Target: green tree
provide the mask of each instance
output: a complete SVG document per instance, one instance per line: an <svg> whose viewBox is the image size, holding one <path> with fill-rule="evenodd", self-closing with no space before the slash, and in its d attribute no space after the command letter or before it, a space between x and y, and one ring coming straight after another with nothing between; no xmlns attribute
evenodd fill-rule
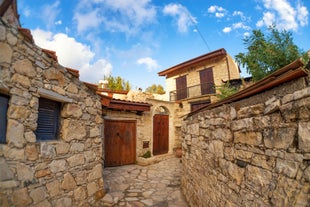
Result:
<svg viewBox="0 0 310 207"><path fill-rule="evenodd" d="M155 85L157 84L154 84L152 85L147 88L146 89L145 91L147 92L159 94L165 94L165 90L164 90L163 86L159 85L161 84Z"/></svg>
<svg viewBox="0 0 310 207"><path fill-rule="evenodd" d="M216 94L217 97L221 100L234 94L238 92L238 89L234 87L230 86L229 82L226 83L221 85L222 86L217 87L219 93Z"/></svg>
<svg viewBox="0 0 310 207"><path fill-rule="evenodd" d="M280 31L273 26L268 28L269 34L265 35L261 30L253 30L251 35L243 39L245 46L246 44L247 53L240 53L235 56L237 63L241 65L246 68L248 73L252 75L254 81L260 80L266 76L274 71L283 67L292 62L298 58L301 57L303 52L293 43L292 33L285 30Z"/></svg>
<svg viewBox="0 0 310 207"><path fill-rule="evenodd" d="M131 88L131 87L130 83L119 76L115 77L111 76L107 76L109 77L104 77L104 79L108 81L107 88L114 90L130 90Z"/></svg>

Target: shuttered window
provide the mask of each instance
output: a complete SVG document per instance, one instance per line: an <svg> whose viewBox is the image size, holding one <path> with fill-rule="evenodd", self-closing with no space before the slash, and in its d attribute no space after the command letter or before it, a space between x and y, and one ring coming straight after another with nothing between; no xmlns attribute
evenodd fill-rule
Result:
<svg viewBox="0 0 310 207"><path fill-rule="evenodd" d="M38 117L36 135L37 137L37 141L51 140L55 140L58 139L59 133L59 127L60 107L60 103L58 102L43 98L39 98L39 106Z"/></svg>
<svg viewBox="0 0 310 207"><path fill-rule="evenodd" d="M0 94L0 142L1 144L5 144L6 142L6 138L7 120L7 113L9 97L4 95Z"/></svg>
<svg viewBox="0 0 310 207"><path fill-rule="evenodd" d="M214 80L213 74L213 70L212 68L209 68L199 71L200 76L201 90L201 95L209 94L213 94L215 93Z"/></svg>
<svg viewBox="0 0 310 207"><path fill-rule="evenodd" d="M186 76L182 76L177 78L176 79L176 86L177 100L186 99L188 97L187 92L187 81Z"/></svg>

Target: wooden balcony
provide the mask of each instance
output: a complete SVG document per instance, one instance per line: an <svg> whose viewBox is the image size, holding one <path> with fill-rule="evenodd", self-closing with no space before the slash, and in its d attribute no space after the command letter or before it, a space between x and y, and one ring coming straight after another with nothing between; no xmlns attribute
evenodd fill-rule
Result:
<svg viewBox="0 0 310 207"><path fill-rule="evenodd" d="M172 91L170 91L170 101L176 101L191 98L197 97L210 94L211 95L215 94L215 87L214 83L202 83L204 84L200 84Z"/></svg>

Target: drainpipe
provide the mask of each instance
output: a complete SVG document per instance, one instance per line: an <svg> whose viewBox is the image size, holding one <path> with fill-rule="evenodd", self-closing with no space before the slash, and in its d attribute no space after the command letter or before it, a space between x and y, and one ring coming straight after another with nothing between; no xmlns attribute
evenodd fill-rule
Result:
<svg viewBox="0 0 310 207"><path fill-rule="evenodd" d="M230 71L228 59L227 54L226 56L226 61L228 73L228 78L229 82L231 78L230 75Z"/></svg>

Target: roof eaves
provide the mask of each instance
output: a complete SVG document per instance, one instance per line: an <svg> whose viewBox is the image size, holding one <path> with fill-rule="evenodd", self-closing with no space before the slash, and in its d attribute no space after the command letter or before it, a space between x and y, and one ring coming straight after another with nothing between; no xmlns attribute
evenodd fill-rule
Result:
<svg viewBox="0 0 310 207"><path fill-rule="evenodd" d="M197 57L184 62L167 69L158 73L159 76L165 76L170 73L175 72L175 71L194 64L200 63L200 62L208 60L222 56L225 56L227 53L225 49L223 48L216 50L211 52Z"/></svg>

